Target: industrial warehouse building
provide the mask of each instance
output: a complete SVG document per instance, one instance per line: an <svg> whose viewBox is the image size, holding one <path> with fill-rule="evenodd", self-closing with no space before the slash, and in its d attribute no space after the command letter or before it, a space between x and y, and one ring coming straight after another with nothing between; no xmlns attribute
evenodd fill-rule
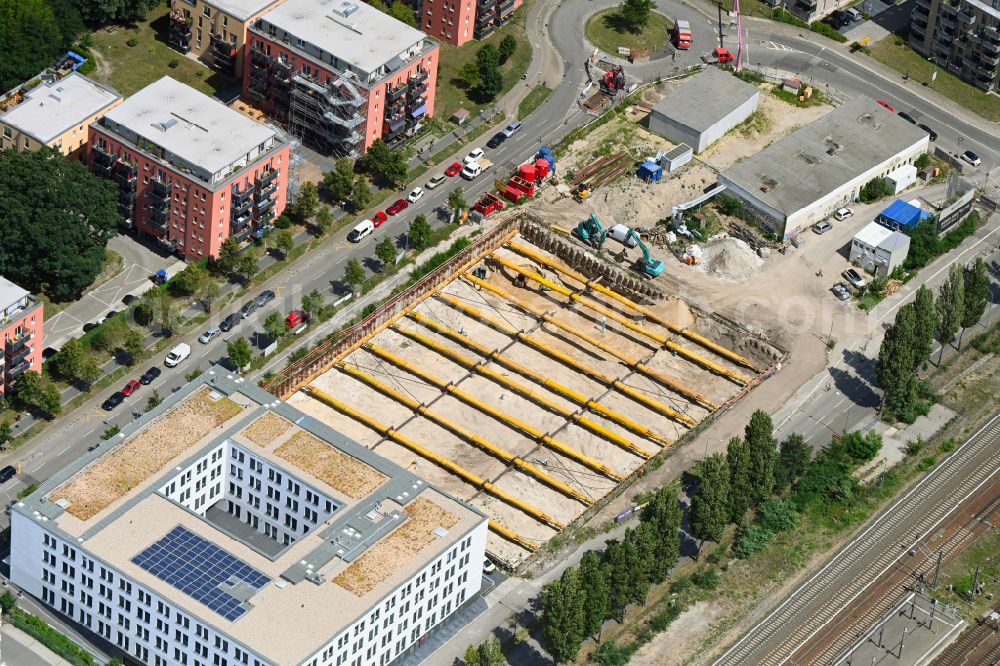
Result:
<svg viewBox="0 0 1000 666"><path fill-rule="evenodd" d="M760 96L760 89L720 69L709 67L682 83L654 106L649 118L649 129L676 144L686 144L692 147L695 153L701 153L750 116L757 108Z"/></svg>
<svg viewBox="0 0 1000 666"><path fill-rule="evenodd" d="M801 128L720 174L719 182L744 203L744 211L776 234L788 238L830 215L840 207L857 200L862 187L876 178L885 176L902 165L911 164L929 148L929 135L868 98L855 98L811 124Z"/></svg>
<svg viewBox="0 0 1000 666"><path fill-rule="evenodd" d="M193 381L111 439L49 480L11 509L11 578L22 589L114 646L127 663L203 666L381 666L402 659L481 588L487 517L387 459L218 366Z"/></svg>

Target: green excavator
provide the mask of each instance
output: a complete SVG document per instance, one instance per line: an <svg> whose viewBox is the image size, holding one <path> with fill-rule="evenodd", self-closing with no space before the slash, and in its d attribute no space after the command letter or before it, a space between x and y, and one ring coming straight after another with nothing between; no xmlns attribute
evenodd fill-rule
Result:
<svg viewBox="0 0 1000 666"><path fill-rule="evenodd" d="M644 256L636 261L636 269L651 277L659 276L664 268L663 262L651 256L648 248L634 229L629 229L628 233L622 244L626 247L633 247L631 240L641 249ZM591 213L589 218L582 220L573 230L573 235L597 249L601 249L609 233L603 227L595 214Z"/></svg>
<svg viewBox="0 0 1000 666"><path fill-rule="evenodd" d="M603 245L606 239L607 233L597 218L596 214L591 213L589 218L583 220L573 229L573 234L581 240L591 245L596 249L600 249Z"/></svg>
<svg viewBox="0 0 1000 666"><path fill-rule="evenodd" d="M636 261L636 268L650 277L656 277L660 275L664 269L664 265L661 260L651 257L649 250L638 234L634 229L630 229L626 239L625 245L629 246L628 239L634 239L643 253L643 257Z"/></svg>

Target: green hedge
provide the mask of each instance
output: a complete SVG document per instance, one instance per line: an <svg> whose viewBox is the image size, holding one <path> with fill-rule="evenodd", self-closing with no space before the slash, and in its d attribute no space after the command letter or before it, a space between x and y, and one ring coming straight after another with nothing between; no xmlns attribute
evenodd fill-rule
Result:
<svg viewBox="0 0 1000 666"><path fill-rule="evenodd" d="M438 252L431 256L428 260L413 269L408 284L414 284L422 278L440 266L470 244L470 240L464 237L456 240L445 250Z"/></svg>
<svg viewBox="0 0 1000 666"><path fill-rule="evenodd" d="M811 25L786 10L779 8L775 8L770 15L771 19L779 22L788 24L807 29L818 34L821 34L835 41L842 43L846 42L847 38L836 30L831 26L821 21L814 21Z"/></svg>
<svg viewBox="0 0 1000 666"><path fill-rule="evenodd" d="M9 616L10 622L20 629L33 637L55 653L75 666L96 666L96 662L90 653L74 643L66 636L53 628L36 616L17 608Z"/></svg>
<svg viewBox="0 0 1000 666"><path fill-rule="evenodd" d="M821 21L814 21L810 26L810 31L823 35L839 43L844 43L848 40L844 35L840 33L831 26Z"/></svg>

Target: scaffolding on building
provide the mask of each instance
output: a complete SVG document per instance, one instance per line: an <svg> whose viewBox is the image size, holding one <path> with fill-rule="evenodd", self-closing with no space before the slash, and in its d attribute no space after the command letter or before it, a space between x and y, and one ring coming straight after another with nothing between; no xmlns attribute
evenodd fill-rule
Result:
<svg viewBox="0 0 1000 666"><path fill-rule="evenodd" d="M355 77L352 72L341 73L335 81L324 84L300 72L291 76L287 121L292 133L306 144L312 145L324 152L341 157L358 158L363 151L364 126L367 116L367 98L352 81Z"/></svg>

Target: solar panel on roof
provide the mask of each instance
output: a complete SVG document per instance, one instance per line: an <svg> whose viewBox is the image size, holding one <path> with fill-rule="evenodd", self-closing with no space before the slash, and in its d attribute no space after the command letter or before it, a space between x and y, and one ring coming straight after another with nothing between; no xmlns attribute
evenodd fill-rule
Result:
<svg viewBox="0 0 1000 666"><path fill-rule="evenodd" d="M208 607L228 620L234 621L248 610L237 598L222 589L221 585L242 582L258 590L268 583L271 579L236 557L181 526L177 526L161 539L134 556L131 560L136 565Z"/></svg>

